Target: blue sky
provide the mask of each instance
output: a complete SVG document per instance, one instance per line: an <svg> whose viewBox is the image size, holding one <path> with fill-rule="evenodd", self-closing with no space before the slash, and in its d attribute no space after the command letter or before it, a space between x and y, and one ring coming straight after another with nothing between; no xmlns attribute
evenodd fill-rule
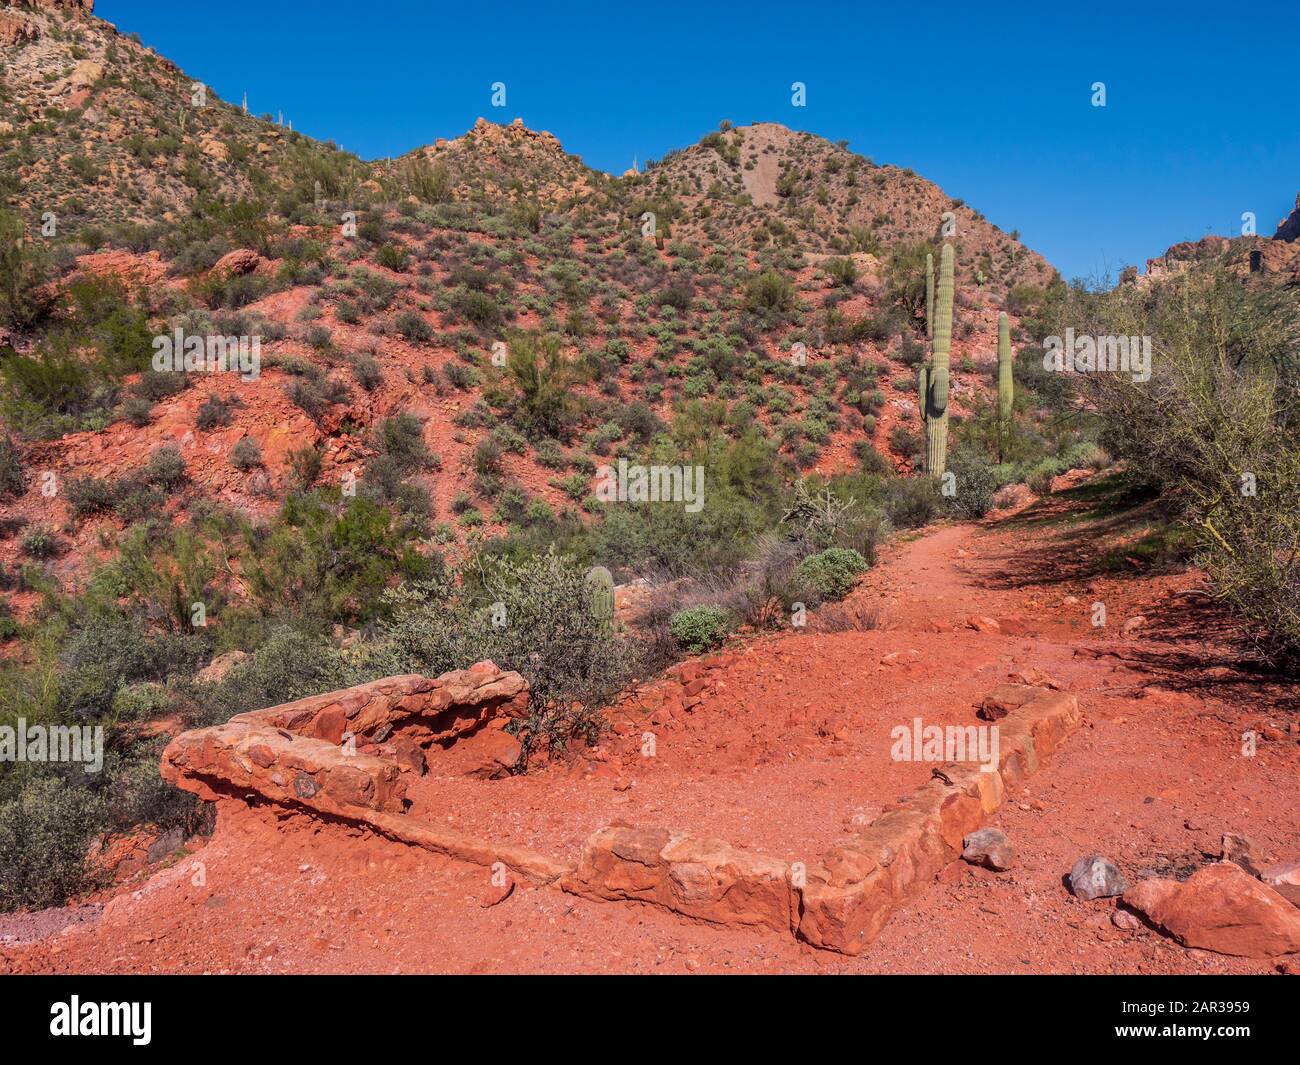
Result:
<svg viewBox="0 0 1300 1065"><path fill-rule="evenodd" d="M1041 4L817 2L518 3L512 0L450 4L412 0L163 3L158 0L98 0L97 14L140 38L233 103L247 91L251 111L284 113L298 131L333 140L366 159L394 154L465 131L479 115L548 130L590 165L613 172L697 140L721 121L774 121L839 141L880 162L912 167L1043 253L1067 277L1117 276L1123 264L1144 262L1177 241L1239 232L1242 212L1254 211L1260 232L1269 236L1300 190L1300 65L1286 58L1296 15L1295 2L1073 3L1048 12ZM807 106L791 106L791 83L807 85ZM491 107L491 85L506 84L507 107ZM1090 105L1096 81L1106 85L1106 107Z"/></svg>

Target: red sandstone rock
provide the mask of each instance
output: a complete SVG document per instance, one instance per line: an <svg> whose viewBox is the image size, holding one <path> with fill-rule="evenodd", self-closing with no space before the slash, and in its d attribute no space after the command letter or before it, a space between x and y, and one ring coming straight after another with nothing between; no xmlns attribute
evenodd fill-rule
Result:
<svg viewBox="0 0 1300 1065"><path fill-rule="evenodd" d="M231 794L257 793L270 800L343 816L356 809L400 813L405 809L405 784L398 761L375 756L374 737L385 737L399 726L411 733L392 742L393 752L404 751L402 764L421 771L420 759L409 748L419 735L427 743L449 742L504 714L522 712L528 701L527 683L516 673L504 673L488 661L435 679L413 675L385 678L364 685L240 715L221 726L182 733L165 749L161 768L164 778L210 801ZM509 760L498 739L495 763L499 771ZM359 738L355 746L340 743L347 733ZM368 741L366 751L353 750Z"/></svg>
<svg viewBox="0 0 1300 1065"><path fill-rule="evenodd" d="M980 717L990 721L995 721L1005 717L1011 711L1027 704L1042 693L1042 689L1026 685L1000 684L984 697L978 712Z"/></svg>
<svg viewBox="0 0 1300 1065"><path fill-rule="evenodd" d="M1300 907L1300 857L1276 863L1263 869L1259 875L1260 879L1297 907Z"/></svg>
<svg viewBox="0 0 1300 1065"><path fill-rule="evenodd" d="M1258 881L1232 862L1220 862L1202 868L1184 883L1158 878L1143 880L1124 894L1123 903L1139 911L1185 946L1206 949L1233 956L1257 958L1274 957L1300 951L1300 913L1276 891Z"/></svg>
<svg viewBox="0 0 1300 1065"><path fill-rule="evenodd" d="M266 260L256 252L249 249L237 249L226 254L213 266L211 272L213 276L224 278L244 275L255 272L264 268Z"/></svg>
<svg viewBox="0 0 1300 1065"><path fill-rule="evenodd" d="M221 682L229 671L249 658L248 653L240 650L232 650L216 657L195 675L195 682L216 684Z"/></svg>
<svg viewBox="0 0 1300 1065"><path fill-rule="evenodd" d="M664 830L644 830L616 824L601 830L588 839L580 865L560 883L565 890L590 898L650 902L697 919L725 925L760 926L787 933L792 929L795 909L789 866L784 862L739 850L722 841L672 835Z"/></svg>
<svg viewBox="0 0 1300 1065"><path fill-rule="evenodd" d="M460 742L471 749L472 761L465 771L465 775L482 779L499 779L510 775L518 763L522 752L521 744L514 736L498 729L489 729Z"/></svg>

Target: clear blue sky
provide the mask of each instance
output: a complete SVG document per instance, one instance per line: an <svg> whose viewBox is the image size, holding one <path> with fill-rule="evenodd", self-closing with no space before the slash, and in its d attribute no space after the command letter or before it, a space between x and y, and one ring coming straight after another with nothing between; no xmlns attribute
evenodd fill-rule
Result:
<svg viewBox="0 0 1300 1065"><path fill-rule="evenodd" d="M1300 190L1300 65L1292 55L1297 3L1188 0L1025 4L822 2L818 0L561 3L469 0L461 4L392 0L345 2L99 0L97 13L152 46L234 103L247 91L251 111L284 113L299 131L335 142L369 160L463 133L478 116L549 130L590 165L614 172L697 140L721 121L775 121L839 141L877 161L912 167L1043 253L1067 277L1100 275L1157 255L1174 242L1214 233L1237 235L1243 211L1256 212L1259 231L1269 236ZM792 107L790 85L799 80L807 85L807 107ZM507 107L491 107L491 84L506 83ZM1106 84L1107 107L1090 106L1095 81Z"/></svg>

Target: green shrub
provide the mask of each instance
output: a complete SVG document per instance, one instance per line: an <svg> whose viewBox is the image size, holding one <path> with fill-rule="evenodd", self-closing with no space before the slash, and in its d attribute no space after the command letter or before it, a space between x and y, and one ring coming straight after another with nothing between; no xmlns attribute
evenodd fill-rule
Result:
<svg viewBox="0 0 1300 1065"><path fill-rule="evenodd" d="M131 395L124 400L121 407L121 415L128 423L137 428L142 428L152 423L153 403L141 395Z"/></svg>
<svg viewBox="0 0 1300 1065"><path fill-rule="evenodd" d="M113 509L121 494L116 484L107 478L84 477L86 478L69 478L64 486L63 493L74 521Z"/></svg>
<svg viewBox="0 0 1300 1065"><path fill-rule="evenodd" d="M957 517L968 519L980 519L992 509L994 496L1001 484L993 465L979 456L963 450L959 450L949 455L947 471L953 475L952 484L956 494L945 498L949 510Z"/></svg>
<svg viewBox="0 0 1300 1065"><path fill-rule="evenodd" d="M521 559L485 555L463 569L459 591L454 596L447 580L412 585L391 597L398 609L374 660L366 666L369 675L416 672L434 675L488 658L504 669L518 670L529 682L532 693L528 718L520 725L520 737L526 751L543 742L561 747L580 739L594 741L600 726L599 709L635 674L637 659L632 644L608 632L587 608L586 569L572 559L550 552ZM505 625L494 623L494 618L505 618Z"/></svg>
<svg viewBox="0 0 1300 1065"><path fill-rule="evenodd" d="M394 327L403 337L412 342L427 342L433 338L433 329L422 315L415 311L408 310L399 314L395 320Z"/></svg>
<svg viewBox="0 0 1300 1065"><path fill-rule="evenodd" d="M186 464L178 447L169 444L161 447L153 452L142 473L143 481L166 491L173 491L187 480Z"/></svg>
<svg viewBox="0 0 1300 1065"><path fill-rule="evenodd" d="M230 454L230 459L232 466L241 471L246 472L260 465L262 461L261 453L256 441L249 437L242 437L233 447Z"/></svg>
<svg viewBox="0 0 1300 1065"><path fill-rule="evenodd" d="M44 560L51 558L59 554L63 547L62 543L56 534L46 526L40 525L34 525L27 528L24 532L21 539L21 547L24 554L33 559Z"/></svg>
<svg viewBox="0 0 1300 1065"><path fill-rule="evenodd" d="M838 600L843 598L852 588L857 577L868 568L866 560L855 550L850 548L830 548L817 554L806 557L799 564L796 571L797 576L809 584L826 600Z"/></svg>
<svg viewBox="0 0 1300 1065"><path fill-rule="evenodd" d="M35 325L50 310L51 298L44 286L47 269L44 255L35 245L25 241L21 220L8 210L0 207L0 324L23 330Z"/></svg>
<svg viewBox="0 0 1300 1065"><path fill-rule="evenodd" d="M793 285L788 278L781 274L769 269L753 276L746 282L744 293L746 308L755 313L771 315L790 310L794 305L795 298Z"/></svg>
<svg viewBox="0 0 1300 1065"><path fill-rule="evenodd" d="M726 610L715 606L695 606L678 612L671 617L669 627L671 634L683 649L694 655L711 649L721 644L731 629L731 616Z"/></svg>
<svg viewBox="0 0 1300 1065"><path fill-rule="evenodd" d="M90 791L52 776L32 779L15 798L0 805L0 910L37 909L54 906L97 885L98 877L86 861L87 852L102 823L102 808Z"/></svg>
<svg viewBox="0 0 1300 1065"><path fill-rule="evenodd" d="M200 430L208 431L229 426L232 420L232 412L237 401L223 399L214 393L208 396L198 410L196 418L196 425Z"/></svg>
<svg viewBox="0 0 1300 1065"><path fill-rule="evenodd" d="M918 528L930 523L940 512L943 500L938 491L938 483L929 477L894 478L887 483L883 502L886 515L895 527L901 529Z"/></svg>
<svg viewBox="0 0 1300 1065"><path fill-rule="evenodd" d="M376 253L375 260L378 265L400 273L406 269L408 262L408 253L404 246L387 244L380 247Z"/></svg>
<svg viewBox="0 0 1300 1065"><path fill-rule="evenodd" d="M383 382L383 376L378 363L374 358L366 355L357 355L352 362L352 368L354 376L357 381L366 392L372 392Z"/></svg>

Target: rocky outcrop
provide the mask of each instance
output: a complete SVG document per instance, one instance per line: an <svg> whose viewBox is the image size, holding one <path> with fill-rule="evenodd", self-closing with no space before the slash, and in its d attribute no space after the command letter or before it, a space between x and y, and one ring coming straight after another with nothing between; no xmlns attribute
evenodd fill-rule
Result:
<svg viewBox="0 0 1300 1065"><path fill-rule="evenodd" d="M213 277L226 278L264 271L269 264L262 256L250 249L236 249L224 255L216 262L211 271Z"/></svg>
<svg viewBox="0 0 1300 1065"><path fill-rule="evenodd" d="M1292 213L1280 222L1273 239L1286 242L1292 242L1300 240L1300 192L1296 198L1296 205Z"/></svg>
<svg viewBox="0 0 1300 1065"><path fill-rule="evenodd" d="M503 672L488 661L435 679L416 675L398 676L237 716L223 725L182 733L164 751L161 770L165 779L208 800L247 796L336 816L349 816L359 809L401 814L406 808L404 770L423 768L409 748L448 744L496 717L524 712L528 698L527 684L519 674Z"/></svg>
<svg viewBox="0 0 1300 1065"><path fill-rule="evenodd" d="M7 47L14 47L34 40L39 36L40 28L36 22L25 17L19 13L7 10L0 10L0 45Z"/></svg>
<svg viewBox="0 0 1300 1065"><path fill-rule="evenodd" d="M1221 236L1208 236L1197 241L1185 241L1173 245L1160 257L1148 259L1146 265L1146 278L1153 280L1165 279L1185 273L1196 265L1221 255L1227 251L1230 245L1229 239Z"/></svg>
<svg viewBox="0 0 1300 1065"><path fill-rule="evenodd" d="M1207 236L1196 241L1181 242L1173 245L1161 256L1147 260L1145 274L1139 276L1135 268L1127 268L1120 277L1121 284L1146 284L1180 276L1208 266L1222 265L1237 276L1259 275L1269 280L1285 283L1300 280L1300 195L1296 195L1296 209L1280 222L1272 238L1256 235L1235 237Z"/></svg>
<svg viewBox="0 0 1300 1065"><path fill-rule="evenodd" d="M1123 903L1143 914L1153 924L1161 928L1183 945L1238 957L1265 958L1300 952L1300 912L1278 893L1231 862L1220 862L1201 868L1183 883L1160 878L1145 879L1123 894Z"/></svg>

